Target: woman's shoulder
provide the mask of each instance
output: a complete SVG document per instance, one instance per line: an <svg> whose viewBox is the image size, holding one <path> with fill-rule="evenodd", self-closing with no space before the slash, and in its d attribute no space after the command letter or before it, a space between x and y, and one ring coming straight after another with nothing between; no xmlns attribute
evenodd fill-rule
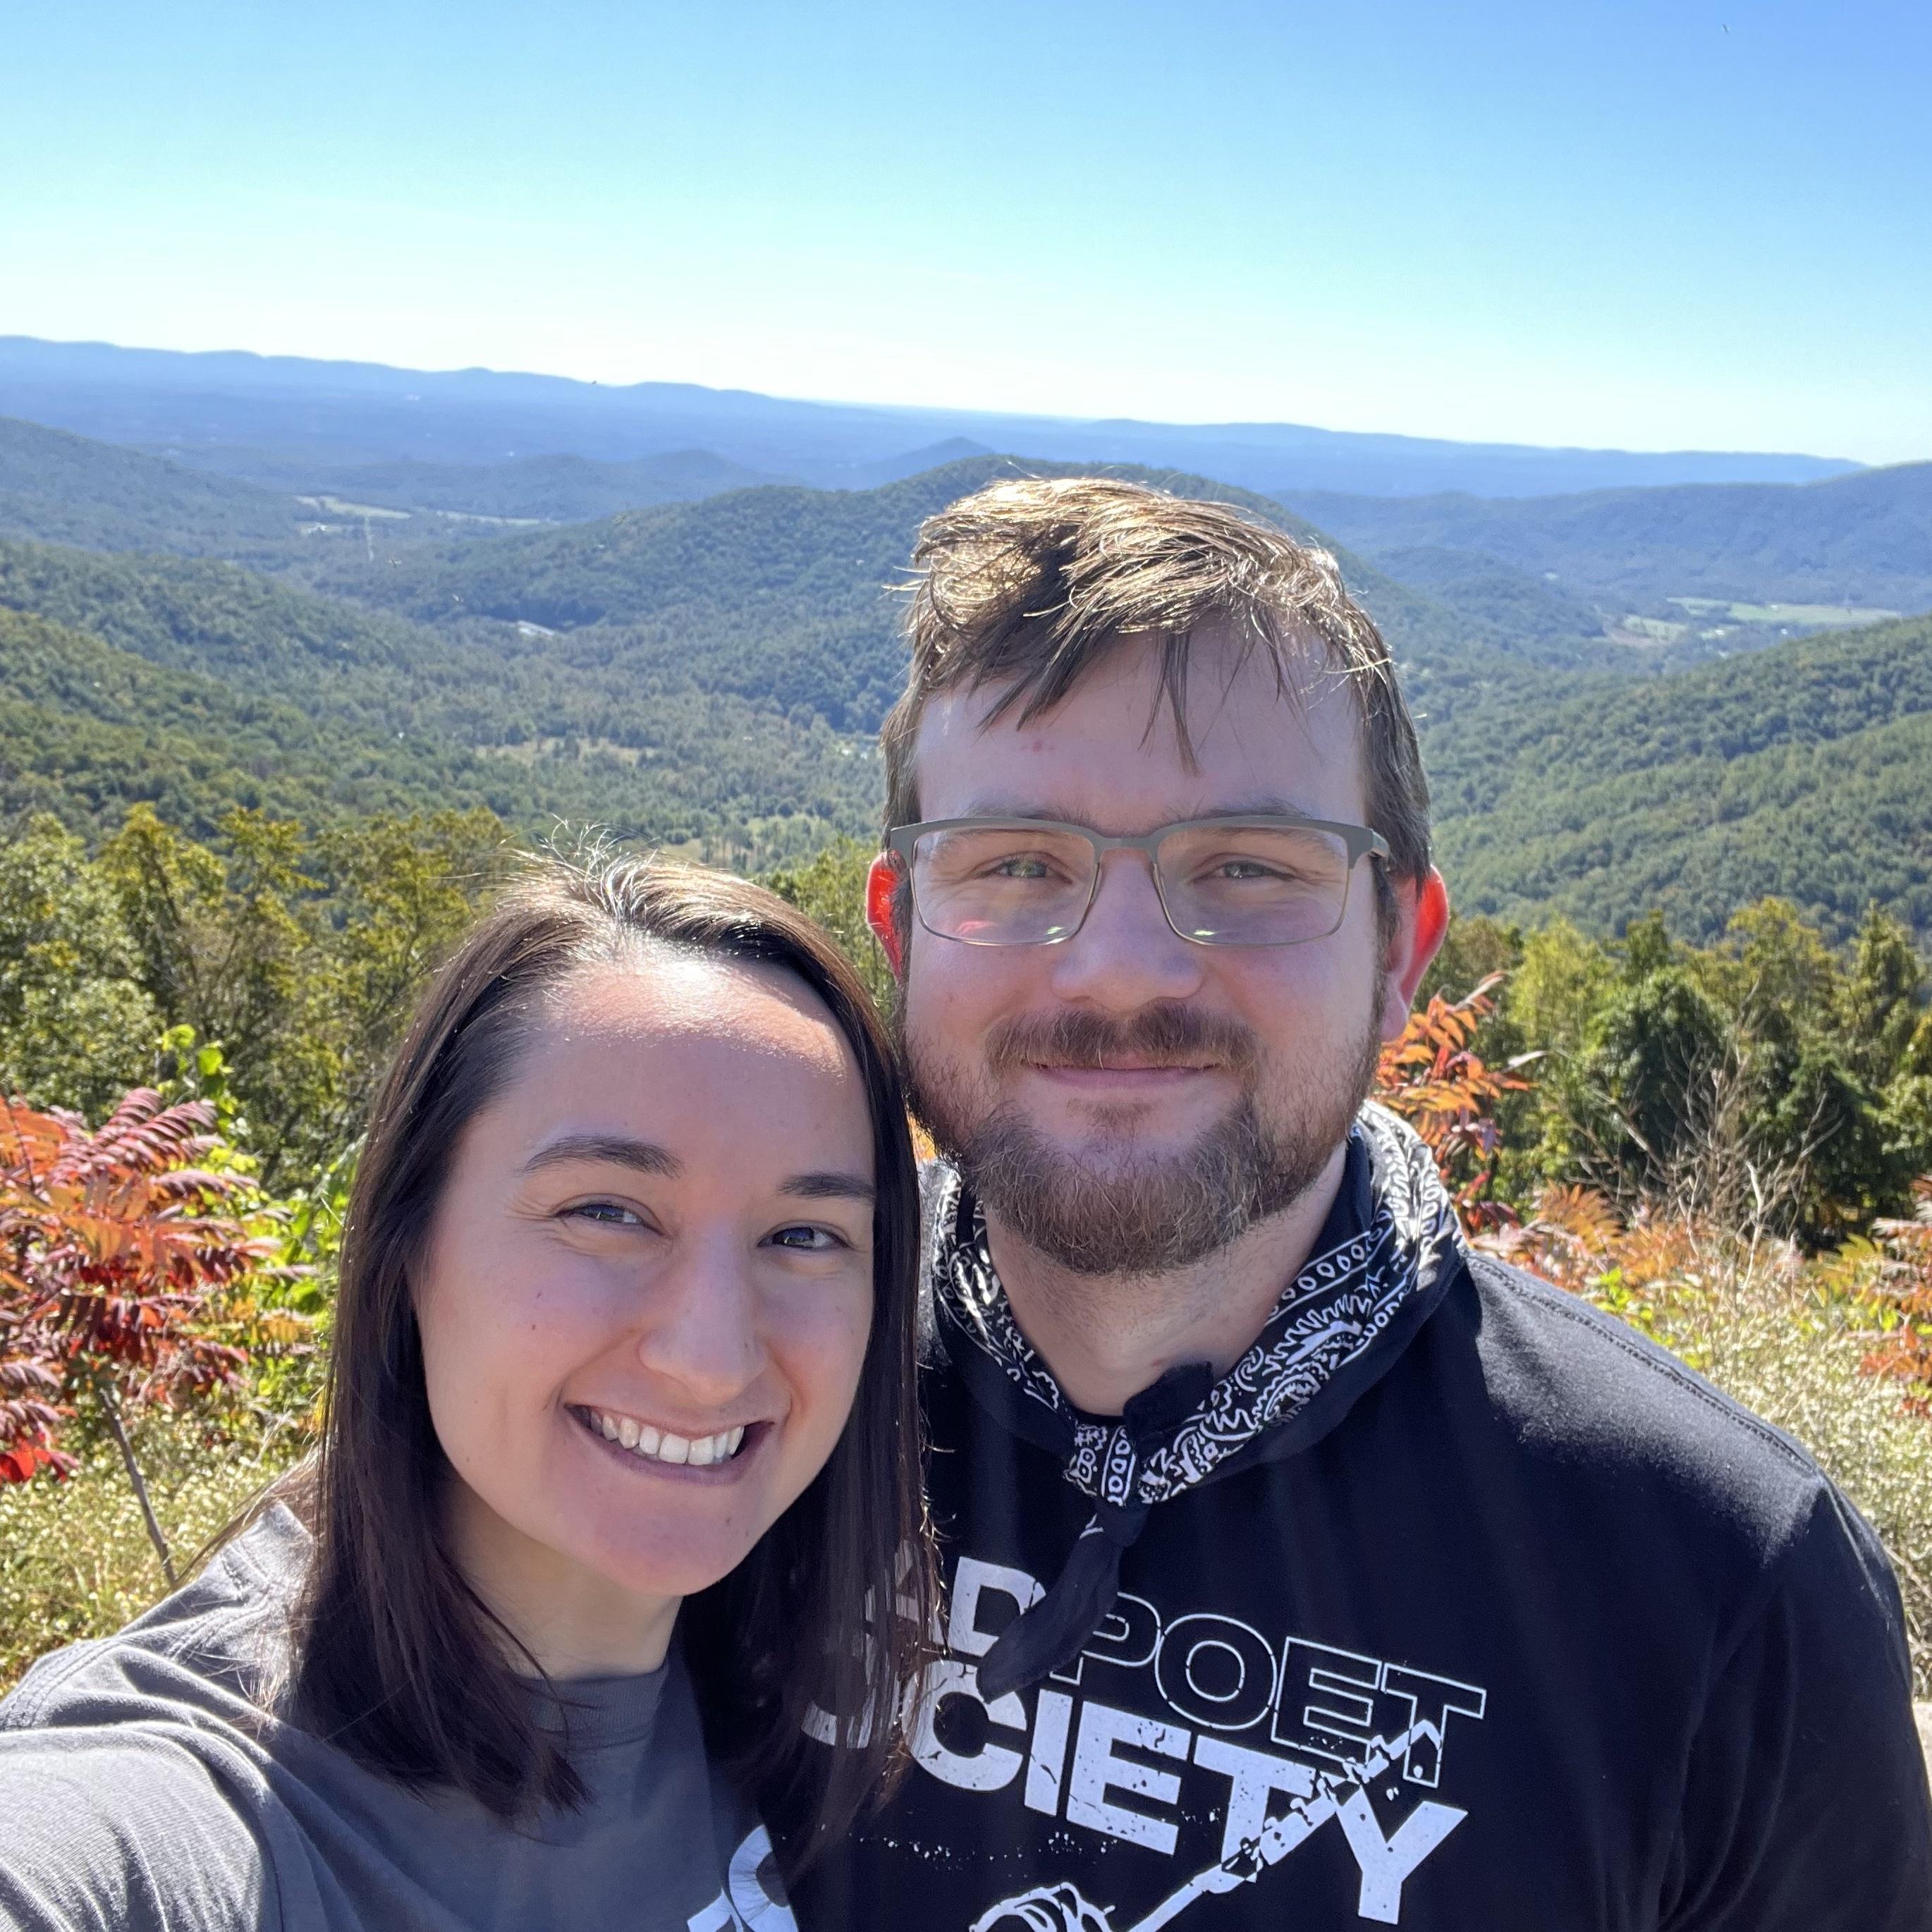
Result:
<svg viewBox="0 0 1932 1932"><path fill-rule="evenodd" d="M113 1636L73 1645L40 1660L0 1706L0 1815L5 1817L6 1858L0 1861L0 1924L22 1928L276 1927L282 1923L273 1864L260 1834L266 1792L263 1696L284 1654L288 1606L306 1561L307 1534L286 1508L269 1510L186 1586Z"/></svg>
<svg viewBox="0 0 1932 1932"><path fill-rule="evenodd" d="M0 1924L16 1932L158 1932L187 1924L210 1932L273 1931L284 1923L274 1865L254 1826L231 1800L210 1760L164 1729L130 1724L104 1729L61 1727L0 1733L0 1815L4 1815L4 1858L0 1858Z"/></svg>
<svg viewBox="0 0 1932 1932"><path fill-rule="evenodd" d="M48 1727L86 1727L197 1713L201 1720L248 1719L259 1711L285 1655L289 1612L304 1569L310 1545L308 1534L288 1508L278 1504L225 1546L196 1577L114 1634L68 1646L38 1660L0 1706L0 1736Z"/></svg>

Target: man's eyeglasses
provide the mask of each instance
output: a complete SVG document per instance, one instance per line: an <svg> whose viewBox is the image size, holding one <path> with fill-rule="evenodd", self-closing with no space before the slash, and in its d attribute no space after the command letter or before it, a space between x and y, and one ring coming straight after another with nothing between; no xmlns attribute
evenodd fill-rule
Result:
<svg viewBox="0 0 1932 1932"><path fill-rule="evenodd" d="M1042 820L968 818L926 821L895 829L886 842L908 869L916 917L934 935L976 945L1056 944L1079 931L1096 896L1102 854L1123 848L1145 854L1167 922L1179 937L1203 944L1283 946L1328 937L1342 924L1354 868L1365 855L1387 860L1390 848L1380 834L1360 826L1282 814L1185 820L1141 836L1107 836L1076 824Z"/></svg>

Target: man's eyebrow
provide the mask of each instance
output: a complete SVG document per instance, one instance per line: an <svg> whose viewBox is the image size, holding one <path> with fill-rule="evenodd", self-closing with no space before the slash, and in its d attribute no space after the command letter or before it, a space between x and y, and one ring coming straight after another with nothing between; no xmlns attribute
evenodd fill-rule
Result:
<svg viewBox="0 0 1932 1932"><path fill-rule="evenodd" d="M1079 811L1060 804L1032 801L1021 803L1010 798L989 796L970 799L956 817L997 820L1053 820L1076 824L1087 824ZM1310 809L1306 804L1280 794L1256 794L1236 801L1208 806L1171 822L1185 823L1194 819L1264 817L1326 818L1326 813Z"/></svg>
<svg viewBox="0 0 1932 1932"><path fill-rule="evenodd" d="M570 1162L601 1162L625 1166L644 1173L673 1178L681 1171L682 1163L666 1149L656 1144L625 1136L590 1133L563 1136L539 1148L523 1164L526 1173Z"/></svg>
<svg viewBox="0 0 1932 1932"><path fill-rule="evenodd" d="M869 1203L876 1199L877 1190L872 1184L861 1176L839 1172L821 1171L794 1175L782 1183L779 1192L788 1196L806 1198L840 1198Z"/></svg>

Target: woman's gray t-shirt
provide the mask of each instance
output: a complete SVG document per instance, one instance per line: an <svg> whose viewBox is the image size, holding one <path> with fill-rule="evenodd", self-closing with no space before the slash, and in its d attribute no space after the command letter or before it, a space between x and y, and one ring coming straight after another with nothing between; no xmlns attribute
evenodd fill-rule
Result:
<svg viewBox="0 0 1932 1932"><path fill-rule="evenodd" d="M74 1646L41 1660L0 1707L0 1926L32 1932L342 1932L375 1926L446 1932L532 1932L568 1924L624 1928L626 1932L793 1932L763 1827L707 1760L692 1686L677 1656L651 1674L568 1684L570 1755L588 1790L584 1805L508 1828L466 1796L412 1794L258 1704L310 1545L289 1510L267 1513L189 1585L113 1637Z"/></svg>

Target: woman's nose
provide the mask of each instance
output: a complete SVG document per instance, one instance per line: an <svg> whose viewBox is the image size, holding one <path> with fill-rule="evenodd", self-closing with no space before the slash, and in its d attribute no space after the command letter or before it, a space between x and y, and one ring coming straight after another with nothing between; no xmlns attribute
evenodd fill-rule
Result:
<svg viewBox="0 0 1932 1932"><path fill-rule="evenodd" d="M760 1373L766 1358L756 1287L738 1242L722 1238L686 1242L667 1268L652 1282L635 1343L639 1360L650 1372L676 1384L696 1406L718 1407L740 1395Z"/></svg>

